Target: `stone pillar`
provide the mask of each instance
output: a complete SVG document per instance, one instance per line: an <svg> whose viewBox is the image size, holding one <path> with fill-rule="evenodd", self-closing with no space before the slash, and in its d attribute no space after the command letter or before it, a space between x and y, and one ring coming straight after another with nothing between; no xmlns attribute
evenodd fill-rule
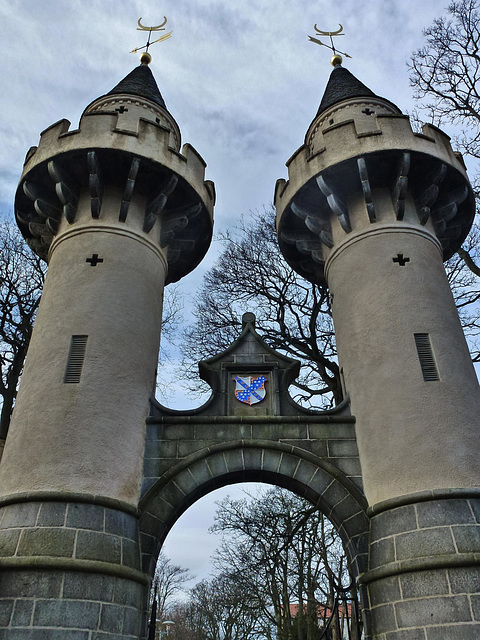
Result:
<svg viewBox="0 0 480 640"><path fill-rule="evenodd" d="M281 249L292 267L310 280L329 282L341 373L356 421L356 430L365 494L371 508L370 568L360 579L367 611L367 633L377 640L439 640L449 638L473 638L480 633L480 570L478 556L480 549L480 443L477 426L480 404L478 384L442 263L460 247L473 221L474 201L462 161L452 152L447 136L434 127L425 127L422 134L412 133L408 119L387 101L372 94L341 67L332 71L333 82L348 83L347 92L332 102L328 99L307 132L306 143L289 161L289 181L277 182L275 202Z"/></svg>
<svg viewBox="0 0 480 640"><path fill-rule="evenodd" d="M154 386L158 356L164 284L178 280L197 266L207 249L211 238L214 185L204 180L205 163L189 144L180 149L180 130L153 89L151 71L143 65L133 72L140 95L132 95L129 81L121 86L127 90L101 97L86 108L78 130L70 131L68 121L61 121L42 133L39 146L29 150L16 198L16 219L30 247L50 264L0 470L0 627L9 640L24 638L143 638L150 577L141 571L137 509L141 487L146 418ZM148 97L141 87L146 84Z"/></svg>

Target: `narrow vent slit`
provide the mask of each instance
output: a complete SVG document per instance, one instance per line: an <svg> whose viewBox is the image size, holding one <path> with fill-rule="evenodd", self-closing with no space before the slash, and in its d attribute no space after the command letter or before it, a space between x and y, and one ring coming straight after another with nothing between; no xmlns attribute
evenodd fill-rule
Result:
<svg viewBox="0 0 480 640"><path fill-rule="evenodd" d="M86 335L72 335L71 342L64 379L64 383L79 383L80 381L85 355L86 347L88 336Z"/></svg>
<svg viewBox="0 0 480 640"><path fill-rule="evenodd" d="M424 381L428 382L432 381L436 381L440 380L431 345L429 334L425 333L414 334L415 342L420 363Z"/></svg>

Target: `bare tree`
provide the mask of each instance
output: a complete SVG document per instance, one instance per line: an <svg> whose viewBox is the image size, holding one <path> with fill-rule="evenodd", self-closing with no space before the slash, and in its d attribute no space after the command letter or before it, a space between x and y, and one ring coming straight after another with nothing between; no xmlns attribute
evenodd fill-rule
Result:
<svg viewBox="0 0 480 640"><path fill-rule="evenodd" d="M151 605L156 599L156 616L161 620L165 619L169 604L172 604L175 596L184 589L184 584L193 578L188 569L172 564L171 560L161 553L158 558L152 585L151 598Z"/></svg>
<svg viewBox="0 0 480 640"><path fill-rule="evenodd" d="M473 186L477 196L477 208L480 183L478 168L480 157L480 93L478 84L480 77L480 8L478 0L459 0L449 3L446 16L439 17L424 32L426 44L412 54L410 62L410 81L423 119L441 127L450 127L454 144L461 153L470 159ZM474 225L473 229L460 250L447 264L447 273L474 361L480 361L478 338L480 330L478 303L480 292L478 277L480 273L480 235L478 226Z"/></svg>
<svg viewBox="0 0 480 640"><path fill-rule="evenodd" d="M449 124L460 128L454 139L460 151L476 159L480 159L480 96L478 84L480 77L480 16L478 0L460 0L449 3L447 15L434 20L433 25L424 31L426 45L413 53L409 66L411 72L410 79L414 92L414 96L427 119L438 126Z"/></svg>
<svg viewBox="0 0 480 640"><path fill-rule="evenodd" d="M299 359L303 365L300 378L292 388L292 396L301 404L314 407L325 407L342 401L342 394L328 291L326 285L315 285L301 278L287 264L279 251L274 224L274 211L254 214L238 228L221 236L224 249L217 262L207 274L194 302L193 316L195 320L185 331L182 347L183 354L182 375L189 378L191 391L199 387L197 363L201 360L216 355L229 346L238 336L241 330L241 316L246 311L253 311L257 318L257 330L270 346L292 358ZM445 266L474 361L480 360L480 347L478 340L480 329L479 305L480 281L459 256L455 255ZM475 226L463 246L475 260L479 249L479 233Z"/></svg>
<svg viewBox="0 0 480 640"><path fill-rule="evenodd" d="M324 624L332 612L336 618L330 626L331 640L338 640L340 636L340 622L335 604L337 600L338 585L349 581L348 573L342 544L333 526L318 510L306 501L283 489L273 488L259 494L255 499L231 500L227 498L220 503L212 531L220 533L225 537L214 558L214 564L221 574L240 587L240 592L251 595L257 603L251 607L258 611L256 634L262 637L283 640L317 640Z"/></svg>
<svg viewBox="0 0 480 640"><path fill-rule="evenodd" d="M0 226L0 366L1 370L0 393L2 404L0 418L0 440L4 440L7 436L18 387L32 333L33 325L40 300L46 269L46 265L28 248L16 227L12 224L4 222Z"/></svg>
<svg viewBox="0 0 480 640"><path fill-rule="evenodd" d="M258 637L259 612L256 603L255 595L244 590L240 581L236 580L228 573L222 573L209 580L204 580L196 585L190 592L190 603L195 635L203 640L239 640Z"/></svg>
<svg viewBox="0 0 480 640"><path fill-rule="evenodd" d="M303 365L302 373L295 385L293 396L304 404L327 405L343 400L338 365L335 359L336 352L329 296L326 286L312 284L299 276L289 267L279 252L274 222L274 211L255 212L237 228L220 236L224 249L215 266L206 274L203 285L196 298L193 315L197 321L185 331L182 347L184 358L182 365L192 383L193 390L198 384L197 361L218 354L237 338L241 327L241 316L249 309L256 314L258 331L269 345L290 357L300 359Z"/></svg>

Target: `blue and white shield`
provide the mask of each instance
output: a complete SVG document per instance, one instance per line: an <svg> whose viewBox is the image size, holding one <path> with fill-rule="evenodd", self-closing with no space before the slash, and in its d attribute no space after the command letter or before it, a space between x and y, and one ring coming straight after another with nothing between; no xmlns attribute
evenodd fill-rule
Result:
<svg viewBox="0 0 480 640"><path fill-rule="evenodd" d="M266 376L244 376L246 377L235 376L234 379L236 383L235 394L236 398L241 402L250 405L260 402L265 398L266 394L265 384L266 380Z"/></svg>

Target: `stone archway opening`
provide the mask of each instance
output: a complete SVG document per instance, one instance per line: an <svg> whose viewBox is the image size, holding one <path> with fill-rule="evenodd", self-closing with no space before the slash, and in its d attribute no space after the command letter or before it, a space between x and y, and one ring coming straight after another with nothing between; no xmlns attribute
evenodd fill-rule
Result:
<svg viewBox="0 0 480 640"><path fill-rule="evenodd" d="M169 640L183 640L204 634L228 638L233 637L285 637L315 640L325 631L327 638L355 638L359 609L356 590L349 573L343 545L333 524L307 500L288 490L266 483L245 482L216 489L197 501L182 514L167 536L155 573L158 590L157 628L163 629L162 620L174 621ZM180 578L180 568L186 571L187 580L166 605L164 599L172 570ZM273 619L272 611L279 615Z"/></svg>
<svg viewBox="0 0 480 640"><path fill-rule="evenodd" d="M348 570L354 582L366 568L368 527L363 496L356 486L326 462L320 462L305 452L282 444L263 446L256 443L237 442L215 447L191 456L175 466L147 492L140 505L142 513L140 520L143 570L153 576L158 555L169 532L184 512L200 499L217 489L241 482L257 482L287 489L312 504L332 522L341 539L348 563Z"/></svg>

